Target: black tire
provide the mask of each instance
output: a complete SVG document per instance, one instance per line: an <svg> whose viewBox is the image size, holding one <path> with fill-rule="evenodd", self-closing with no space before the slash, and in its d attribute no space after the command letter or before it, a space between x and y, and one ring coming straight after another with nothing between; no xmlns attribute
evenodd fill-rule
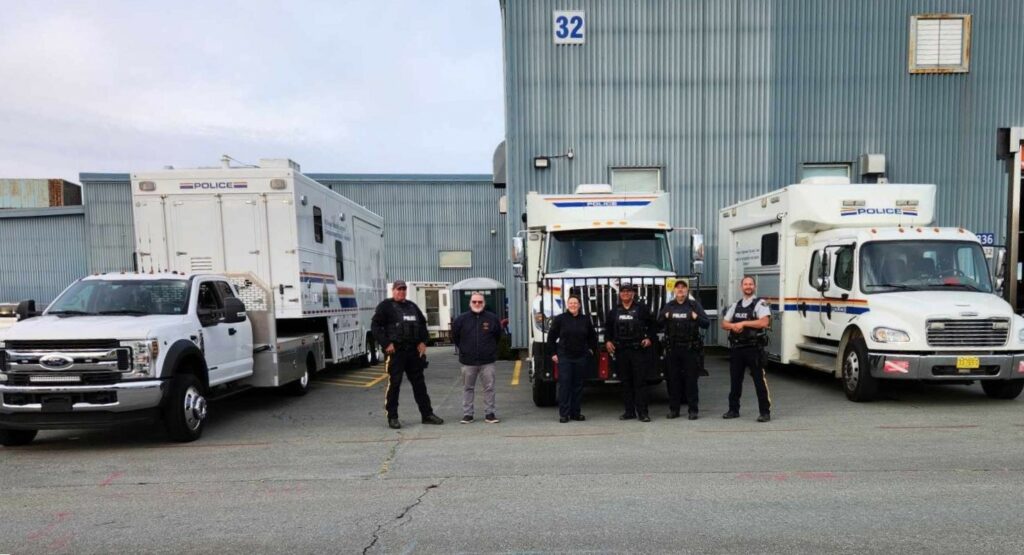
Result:
<svg viewBox="0 0 1024 555"><path fill-rule="evenodd" d="M308 354L306 361L306 369L302 377L287 384L281 387L285 393L292 396L303 396L307 394L311 388L312 378L316 370L315 364L315 360L312 354Z"/></svg>
<svg viewBox="0 0 1024 555"><path fill-rule="evenodd" d="M171 440L178 442L191 442L200 438L205 426L207 408L202 385L195 375L188 374L178 374L172 379L169 396L163 410L163 417L165 428Z"/></svg>
<svg viewBox="0 0 1024 555"><path fill-rule="evenodd" d="M38 431L36 430L14 430L0 429L0 445L11 447L27 445L33 441L37 435Z"/></svg>
<svg viewBox="0 0 1024 555"><path fill-rule="evenodd" d="M532 383L533 397L533 401L537 407L550 407L557 406L556 383L552 381L551 382L536 380Z"/></svg>
<svg viewBox="0 0 1024 555"><path fill-rule="evenodd" d="M998 381L981 381L982 388L987 396L994 399L1009 400L1016 399L1024 390L1024 380L1000 380Z"/></svg>
<svg viewBox="0 0 1024 555"><path fill-rule="evenodd" d="M842 368L842 380L844 391L848 399L855 402L868 402L873 400L877 397L878 389L878 380L870 374L870 365L866 345L861 335L854 335L849 340L843 353Z"/></svg>

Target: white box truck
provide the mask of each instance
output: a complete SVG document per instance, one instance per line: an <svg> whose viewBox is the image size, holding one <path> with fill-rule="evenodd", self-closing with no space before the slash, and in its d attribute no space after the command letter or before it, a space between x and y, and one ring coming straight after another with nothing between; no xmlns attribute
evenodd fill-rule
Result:
<svg viewBox="0 0 1024 555"><path fill-rule="evenodd" d="M120 272L86 277L73 283L38 316L29 300L18 305L18 322L0 339L0 445L22 445L32 441L40 429L107 427L133 422L162 420L172 440L192 441L202 434L209 399L256 387L283 387L298 395L308 391L312 374L325 366L325 359L369 361L367 342L370 315L385 288L380 254L382 219L298 173L298 167L270 162L259 168L166 171L133 175L132 187L140 272Z"/></svg>
<svg viewBox="0 0 1024 555"><path fill-rule="evenodd" d="M451 282L407 281L407 298L418 305L424 313L427 320L427 328L431 342L450 342L452 315ZM392 297L392 283L388 283L387 296Z"/></svg>
<svg viewBox="0 0 1024 555"><path fill-rule="evenodd" d="M979 382L989 397L1015 399L1024 388L1024 319L1014 314L1009 304L996 295L979 238L964 228L934 226L935 185L797 184L721 209L719 221L719 314L738 300L740 279L751 274L757 282L757 294L771 304L772 319L767 350L770 358L784 364L795 364L830 373L841 380L848 399L864 402L875 397L880 380L915 380L952 383Z"/></svg>
<svg viewBox="0 0 1024 555"><path fill-rule="evenodd" d="M606 313L618 304L618 288L624 282L637 286L637 298L656 313L664 303L677 278L667 235L671 231L669 194L665 193L614 193L608 184L579 185L573 194L542 195L532 191L527 195L525 221L527 229L513 239L513 267L517 278L525 279L529 315L530 369L534 401L537 406L553 406L556 402L557 369L546 346L547 332L552 318L562 312L570 295L580 296L583 312L592 318L603 345ZM619 381L614 365L602 347L584 377L589 382ZM648 381L657 381L665 378L658 347L652 350ZM703 262L702 237L694 233L691 244L696 273Z"/></svg>

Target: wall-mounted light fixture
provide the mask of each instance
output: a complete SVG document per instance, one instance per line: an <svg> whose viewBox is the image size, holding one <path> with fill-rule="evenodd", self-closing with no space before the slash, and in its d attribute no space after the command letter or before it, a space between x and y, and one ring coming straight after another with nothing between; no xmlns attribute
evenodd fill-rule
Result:
<svg viewBox="0 0 1024 555"><path fill-rule="evenodd" d="M566 158L570 160L574 159L574 151L570 148L565 154L536 156L533 160L535 169L546 169L550 168L552 159L557 158Z"/></svg>

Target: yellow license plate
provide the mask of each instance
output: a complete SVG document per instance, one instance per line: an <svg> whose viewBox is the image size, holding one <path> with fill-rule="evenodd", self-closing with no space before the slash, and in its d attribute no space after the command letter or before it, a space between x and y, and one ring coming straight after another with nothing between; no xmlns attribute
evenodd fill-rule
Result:
<svg viewBox="0 0 1024 555"><path fill-rule="evenodd" d="M978 357L964 356L958 356L956 366L959 371L965 371L974 369L978 369L980 366L980 362Z"/></svg>

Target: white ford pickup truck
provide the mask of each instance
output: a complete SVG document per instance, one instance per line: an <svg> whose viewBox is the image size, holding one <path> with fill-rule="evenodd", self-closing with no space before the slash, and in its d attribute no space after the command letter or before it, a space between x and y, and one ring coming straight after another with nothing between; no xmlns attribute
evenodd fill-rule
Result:
<svg viewBox="0 0 1024 555"><path fill-rule="evenodd" d="M123 273L92 276L74 282L39 316L27 302L19 306L19 320L0 340L0 445L27 445L41 429L111 427L139 421L162 421L171 440L191 441L201 437L209 398L242 390L248 385L281 385L294 394L306 393L312 373L324 366L322 333L270 339L269 344L254 344L254 328L262 328L259 311L249 313L239 296L241 288L256 289L254 282L207 274L156 273L152 274Z"/></svg>

